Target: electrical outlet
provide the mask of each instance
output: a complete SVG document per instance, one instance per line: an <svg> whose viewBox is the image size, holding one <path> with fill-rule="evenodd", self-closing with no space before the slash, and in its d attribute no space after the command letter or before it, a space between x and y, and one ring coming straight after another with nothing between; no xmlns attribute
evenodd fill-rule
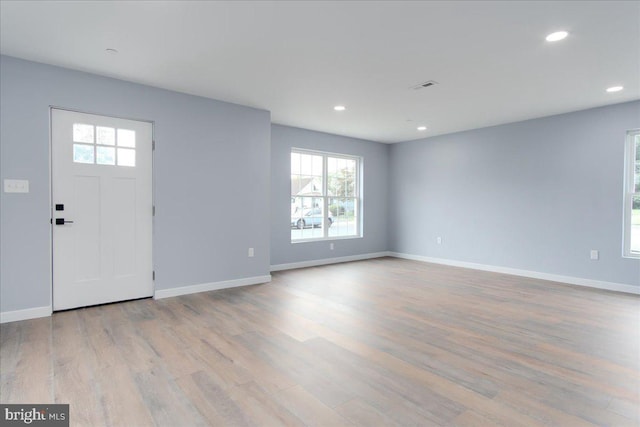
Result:
<svg viewBox="0 0 640 427"><path fill-rule="evenodd" d="M248 257L254 257L254 248L249 248L248 251Z"/></svg>
<svg viewBox="0 0 640 427"><path fill-rule="evenodd" d="M442 244L442 239L439 235L436 240L438 245Z"/></svg>
<svg viewBox="0 0 640 427"><path fill-rule="evenodd" d="M334 243L330 243L330 250L334 250Z"/></svg>
<svg viewBox="0 0 640 427"><path fill-rule="evenodd" d="M593 260L598 260L599 258L599 251L597 250L591 250L590 253L590 259Z"/></svg>

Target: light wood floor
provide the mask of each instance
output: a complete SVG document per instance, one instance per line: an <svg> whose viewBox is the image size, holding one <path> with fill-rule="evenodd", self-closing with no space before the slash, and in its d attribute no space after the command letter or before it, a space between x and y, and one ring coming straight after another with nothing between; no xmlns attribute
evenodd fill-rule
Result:
<svg viewBox="0 0 640 427"><path fill-rule="evenodd" d="M190 295L162 300L143 300L57 313L49 318L3 324L0 330L1 403L71 403L71 425L140 426L254 425L367 426L483 426L494 425L517 426L639 426L640 420L640 297L581 288L543 281L389 258L274 273L271 284Z"/></svg>

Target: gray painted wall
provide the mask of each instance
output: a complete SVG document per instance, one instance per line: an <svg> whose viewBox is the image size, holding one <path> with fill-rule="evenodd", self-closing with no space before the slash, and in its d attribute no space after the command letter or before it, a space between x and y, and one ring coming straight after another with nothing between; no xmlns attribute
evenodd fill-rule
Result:
<svg viewBox="0 0 640 427"><path fill-rule="evenodd" d="M82 111L155 121L157 148L154 158L155 201L158 209L154 227L154 263L157 274L156 287L161 289L265 275L269 273L269 266L393 250L397 252L592 279L640 286L640 261L621 258L623 157L625 130L640 127L640 101L392 145L388 145L272 124L268 112L41 64L0 56L0 178L29 179L30 194L0 194L0 311L4 312L50 305L50 234L49 105ZM364 158L364 238L335 241L335 250L329 250L329 241L290 244L289 211L289 152L294 147L357 155ZM591 248L600 250L600 261L588 260ZM255 258L247 258L247 247L255 247ZM443 245L436 245L436 236L443 236Z"/></svg>
<svg viewBox="0 0 640 427"><path fill-rule="evenodd" d="M391 180L390 191L392 233L389 244L392 251L403 253L549 273L640 286L640 260L622 258L622 238L624 143L626 130L640 128L640 101L577 112L392 145L390 155ZM590 261L590 249L600 250L600 261ZM442 245L436 244L437 235L442 237Z"/></svg>
<svg viewBox="0 0 640 427"><path fill-rule="evenodd" d="M154 262L156 273L156 288L161 289L265 275L269 274L269 238L270 112L264 111L2 56L0 60L0 178L29 179L30 194L0 194L1 209L0 228L0 308L3 312L50 305L50 223L49 106L53 105L81 111L154 121L157 147L154 157L155 202L157 207L154 229ZM255 258L247 258L248 247L255 247Z"/></svg>
<svg viewBox="0 0 640 427"><path fill-rule="evenodd" d="M272 219L271 230L271 264L275 265L387 251L388 233L388 158L389 146L384 144L273 124L271 134L271 193L272 197L271 214ZM291 243L290 235L290 153L292 147L359 156L363 158L363 205L363 221L364 229L363 238L334 240L335 250L329 250L329 241Z"/></svg>

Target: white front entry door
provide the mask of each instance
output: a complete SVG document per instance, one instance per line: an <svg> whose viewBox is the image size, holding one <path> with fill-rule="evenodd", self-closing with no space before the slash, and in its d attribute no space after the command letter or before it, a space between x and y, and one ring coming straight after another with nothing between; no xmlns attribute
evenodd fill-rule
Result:
<svg viewBox="0 0 640 427"><path fill-rule="evenodd" d="M53 268L53 310L59 310L151 296L153 295L152 258L152 123L93 115L51 108Z"/></svg>

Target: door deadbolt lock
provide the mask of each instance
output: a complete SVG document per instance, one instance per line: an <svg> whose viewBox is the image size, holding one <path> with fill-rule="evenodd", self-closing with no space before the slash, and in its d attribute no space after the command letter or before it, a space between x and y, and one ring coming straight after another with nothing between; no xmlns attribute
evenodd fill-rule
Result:
<svg viewBox="0 0 640 427"><path fill-rule="evenodd" d="M62 225L70 223L73 223L73 221L68 221L63 218L56 218L55 220L55 224L58 225Z"/></svg>

